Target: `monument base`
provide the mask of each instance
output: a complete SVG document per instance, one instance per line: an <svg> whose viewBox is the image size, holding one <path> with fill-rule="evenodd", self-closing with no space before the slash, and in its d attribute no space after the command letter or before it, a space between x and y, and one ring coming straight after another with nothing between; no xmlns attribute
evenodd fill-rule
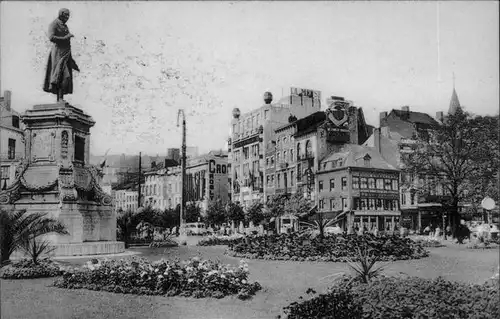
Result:
<svg viewBox="0 0 500 319"><path fill-rule="evenodd" d="M76 243L58 244L54 244L51 246L57 248L48 255L52 257L77 256L100 255L114 254L123 253L125 250L125 246L124 242L114 241L103 241L99 242L90 242ZM12 254L11 259L19 259L28 257L22 251L17 251Z"/></svg>
<svg viewBox="0 0 500 319"><path fill-rule="evenodd" d="M55 256L78 256L93 255L110 254L114 254L121 253L125 251L125 246L124 242L114 241L106 241L104 242L86 242L80 243L58 244L53 245L56 249L51 253Z"/></svg>

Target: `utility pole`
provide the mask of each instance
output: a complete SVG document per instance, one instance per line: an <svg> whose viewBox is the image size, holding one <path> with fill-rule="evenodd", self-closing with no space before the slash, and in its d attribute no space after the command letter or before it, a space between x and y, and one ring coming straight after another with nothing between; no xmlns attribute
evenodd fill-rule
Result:
<svg viewBox="0 0 500 319"><path fill-rule="evenodd" d="M139 165L138 182L138 206L136 207L140 208L141 206L141 181L142 161L141 163L142 156L142 152L140 152L139 155Z"/></svg>
<svg viewBox="0 0 500 319"><path fill-rule="evenodd" d="M179 127L179 119L182 113L182 146L181 151L182 149L181 160L181 195L180 218L180 232L184 234L185 215L185 211L186 197L185 199L186 191L186 184L185 186L186 180L186 125L185 114L183 110L179 108L177 122L177 127Z"/></svg>

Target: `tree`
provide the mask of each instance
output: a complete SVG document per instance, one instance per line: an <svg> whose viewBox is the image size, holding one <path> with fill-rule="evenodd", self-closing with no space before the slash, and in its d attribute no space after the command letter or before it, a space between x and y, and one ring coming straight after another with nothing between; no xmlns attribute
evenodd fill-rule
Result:
<svg viewBox="0 0 500 319"><path fill-rule="evenodd" d="M198 205L194 203L189 203L191 204L186 205L185 210L186 208L185 214L187 223L197 222L202 218L201 213L201 209Z"/></svg>
<svg viewBox="0 0 500 319"><path fill-rule="evenodd" d="M278 217L284 214L285 210L285 203L287 199L287 196L283 195L274 195L267 201L266 206L266 214L267 218Z"/></svg>
<svg viewBox="0 0 500 319"><path fill-rule="evenodd" d="M263 204L259 201L260 202L255 202L247 209L246 213L245 218L247 221L251 221L254 225L258 225L263 221L264 221L266 216L263 209Z"/></svg>
<svg viewBox="0 0 500 319"><path fill-rule="evenodd" d="M244 211L242 207L239 202L228 202L225 208L226 217L228 221L233 221L237 223L244 220L245 216Z"/></svg>
<svg viewBox="0 0 500 319"><path fill-rule="evenodd" d="M303 195L299 193L295 193L285 200L284 205L284 213L292 215L299 217L305 216L309 214L312 207L311 201L305 199Z"/></svg>
<svg viewBox="0 0 500 319"><path fill-rule="evenodd" d="M129 210L125 212L120 209L117 215L117 229L120 233L121 237L125 244L125 248L129 247L131 236L140 222L140 219L138 218L138 214L133 212Z"/></svg>
<svg viewBox="0 0 500 319"><path fill-rule="evenodd" d="M430 194L437 184L441 185L449 199L442 203L449 212L452 229L452 234L456 239L456 231L460 221L459 204L467 201L474 200L472 194L479 195L484 191L484 187L479 185L490 185L495 183L493 174L499 170L499 151L497 139L494 132L498 132L498 121L488 117L475 117L459 108L454 114L450 114L442 124L435 127L426 134L417 134L414 151L403 156L404 171L412 176L420 176L422 181L415 186L410 179L408 186L413 187L420 196L425 196ZM478 185L477 189L472 185Z"/></svg>
<svg viewBox="0 0 500 319"><path fill-rule="evenodd" d="M174 209L170 208L166 209L162 212L160 212L157 216L156 223L155 221L154 225L157 226L164 228L169 228L169 229L180 225L180 206L178 206Z"/></svg>
<svg viewBox="0 0 500 319"><path fill-rule="evenodd" d="M41 254L51 252L50 242L39 237L51 233L56 233L62 235L68 235L65 225L58 220L50 217L46 217L47 213L28 213L24 210L14 211L15 210L7 211L0 208L0 226L1 230L0 247L1 256L0 261L0 265L9 262L11 254L17 249L21 249L29 255L36 265Z"/></svg>
<svg viewBox="0 0 500 319"><path fill-rule="evenodd" d="M225 222L226 220L225 208L221 200L219 198L218 200L210 202L207 209L206 216L206 220L208 224L213 225L219 225Z"/></svg>

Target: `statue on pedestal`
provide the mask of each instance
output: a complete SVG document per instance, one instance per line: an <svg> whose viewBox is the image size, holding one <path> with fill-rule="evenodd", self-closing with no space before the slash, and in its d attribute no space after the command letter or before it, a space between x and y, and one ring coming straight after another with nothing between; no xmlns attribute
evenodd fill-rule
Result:
<svg viewBox="0 0 500 319"><path fill-rule="evenodd" d="M78 66L71 56L71 46L70 39L75 36L70 33L66 23L69 19L70 13L68 9L63 8L59 12L59 16L49 26L48 34L49 40L54 44L48 58L43 90L46 92L58 95L57 96L57 101L63 101L63 96L66 94L73 94L73 77L72 72L73 70L80 71Z"/></svg>

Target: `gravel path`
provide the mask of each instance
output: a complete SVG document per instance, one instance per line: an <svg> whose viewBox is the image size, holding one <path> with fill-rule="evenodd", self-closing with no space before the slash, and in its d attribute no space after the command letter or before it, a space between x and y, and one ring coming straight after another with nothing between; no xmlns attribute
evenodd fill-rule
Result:
<svg viewBox="0 0 500 319"><path fill-rule="evenodd" d="M242 301L232 297L221 299L200 299L177 297L138 296L81 290L68 290L51 287L53 279L17 280L1 280L1 318L23 319L46 318L151 318L186 319L205 318L210 319L257 318L261 319L274 318L281 313L282 308L305 294L305 290L310 287L322 292L328 287L333 279L331 275L349 271L346 264L338 263L322 263L249 260L250 281L259 281L264 289L250 300ZM482 283L496 272L499 262L499 249L469 250L463 246L449 245L448 247L432 248L430 257L419 260L393 262L387 265L385 273L391 275L403 273L407 275L434 278L440 275L448 279L472 283ZM137 248L132 250L152 260L164 258L177 258L184 259L195 256L211 259L219 259L222 263L238 264L239 259L223 255L225 247L210 247L182 246L173 248L161 249ZM89 258L73 259L63 261L70 264L82 264Z"/></svg>

